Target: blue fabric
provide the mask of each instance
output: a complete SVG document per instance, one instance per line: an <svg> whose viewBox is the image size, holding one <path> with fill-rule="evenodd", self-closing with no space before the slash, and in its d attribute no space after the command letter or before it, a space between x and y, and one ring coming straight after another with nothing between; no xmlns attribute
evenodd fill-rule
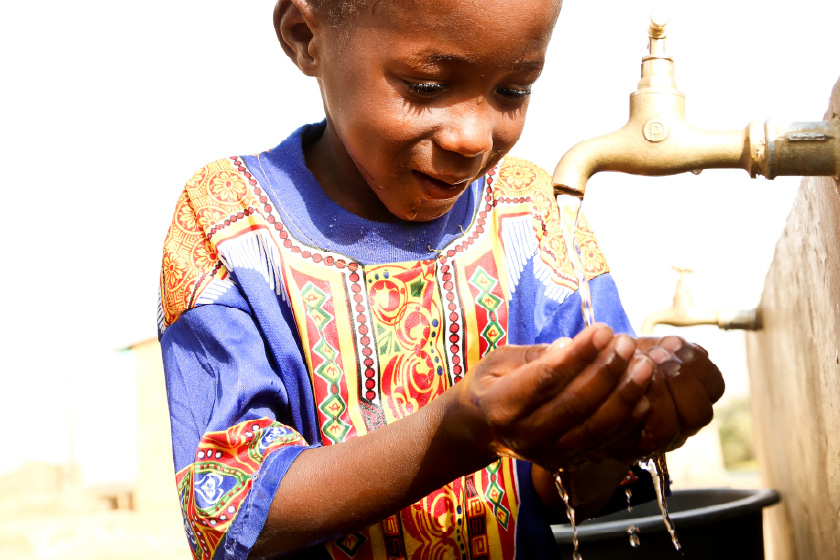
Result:
<svg viewBox="0 0 840 560"><path fill-rule="evenodd" d="M402 221L382 222L367 220L344 209L326 195L306 165L302 148L304 142L323 133L325 121L316 125L309 125L299 128L288 139L272 150L259 156L242 156L251 171L269 193L284 220L289 219L302 233L304 239L309 239L317 247L345 254L363 264L383 264L428 259L433 254L428 250L442 247L461 235L461 227L466 228L473 218L478 199L484 185L484 178L475 181L446 214L432 221L415 223Z"/></svg>
<svg viewBox="0 0 840 560"><path fill-rule="evenodd" d="M289 466L304 449L321 445L311 383L291 309L256 270L238 268L230 271L235 286L214 303L187 310L161 337L172 425L173 449L177 472L193 463L199 442L207 432L222 432L239 423L260 418L273 419L299 432L307 446L284 447L269 454L252 480L253 485L215 557L245 559L267 519L269 506ZM388 263L429 259L429 248L442 247L459 236L475 217L485 180L475 181L447 215L427 223L372 222L345 211L324 193L304 163L302 142L323 130L324 123L300 129L267 155L242 157L278 209L313 245L339 252L361 263ZM509 303L508 342L515 345L550 342L561 336L575 336L584 326L577 292L560 302L546 296L543 284L535 277L533 254ZM522 522L517 523L517 541L521 558L557 558L554 541L539 499L530 483L530 464L519 462ZM633 333L610 274L603 274L590 281L596 319L609 325L617 332Z"/></svg>

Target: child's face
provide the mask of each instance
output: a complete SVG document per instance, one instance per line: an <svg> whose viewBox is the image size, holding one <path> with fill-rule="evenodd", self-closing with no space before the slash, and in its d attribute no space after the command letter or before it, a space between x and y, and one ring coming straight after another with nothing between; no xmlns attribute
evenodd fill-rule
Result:
<svg viewBox="0 0 840 560"><path fill-rule="evenodd" d="M321 63L317 71L328 121L321 164L333 167L321 177L337 177L337 183L324 189L342 189L344 197L358 195L359 200L371 199L371 189L380 203L362 210L369 217L388 219L390 214L404 220L427 221L445 214L472 181L488 172L517 141L523 129L531 86L540 74L552 30L561 6L559 0L407 0L382 2L349 19L343 37L334 30L323 28Z"/></svg>

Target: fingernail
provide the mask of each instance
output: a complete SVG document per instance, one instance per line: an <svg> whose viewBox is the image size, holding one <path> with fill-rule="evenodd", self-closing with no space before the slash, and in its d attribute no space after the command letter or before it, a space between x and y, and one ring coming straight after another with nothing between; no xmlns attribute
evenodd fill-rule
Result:
<svg viewBox="0 0 840 560"><path fill-rule="evenodd" d="M623 335L618 337L615 344L615 350L622 359L629 360L637 347L631 338L625 335Z"/></svg>
<svg viewBox="0 0 840 560"><path fill-rule="evenodd" d="M567 337L561 337L552 342L549 348L549 350L561 349L567 346L572 340L571 338Z"/></svg>
<svg viewBox="0 0 840 560"><path fill-rule="evenodd" d="M608 326L599 324L596 331L592 337L592 344L599 351L606 347L610 340L612 339L613 333L612 329Z"/></svg>
<svg viewBox="0 0 840 560"><path fill-rule="evenodd" d="M641 360L633 363L629 368L628 375L631 380L636 384L643 387L647 386L652 378L653 368L647 360Z"/></svg>
<svg viewBox="0 0 840 560"><path fill-rule="evenodd" d="M660 347L655 347L648 351L648 356L658 365L668 360L671 356L670 352Z"/></svg>

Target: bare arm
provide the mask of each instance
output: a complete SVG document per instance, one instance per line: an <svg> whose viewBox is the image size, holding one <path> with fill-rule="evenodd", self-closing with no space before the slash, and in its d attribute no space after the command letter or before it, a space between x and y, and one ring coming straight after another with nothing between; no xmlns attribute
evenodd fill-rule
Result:
<svg viewBox="0 0 840 560"><path fill-rule="evenodd" d="M468 430L469 420L459 413L456 391L449 391L415 413L369 434L340 444L305 451L298 457L284 477L271 508L266 526L251 553L252 559L305 547L313 543L362 529L415 502L458 477L481 469L495 459L490 449L481 449Z"/></svg>
<svg viewBox="0 0 840 560"><path fill-rule="evenodd" d="M505 347L491 353L472 370L466 379L415 413L364 436L338 445L303 451L287 472L272 503L267 522L250 556L255 558L281 554L367 527L463 475L477 471L502 454L544 463L550 468L558 466L592 447L591 438L604 438L626 422L644 392L649 378L632 376L626 369L636 345L627 336L613 337L611 329L601 326L587 329L566 347Z"/></svg>

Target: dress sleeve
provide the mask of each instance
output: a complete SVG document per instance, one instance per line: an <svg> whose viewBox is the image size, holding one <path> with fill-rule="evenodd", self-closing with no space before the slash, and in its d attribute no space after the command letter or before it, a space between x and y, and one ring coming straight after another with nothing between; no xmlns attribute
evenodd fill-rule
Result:
<svg viewBox="0 0 840 560"><path fill-rule="evenodd" d="M286 353L274 353L239 285L224 266L212 234L213 222L222 211L236 213L236 207L220 207L219 197L212 198L215 186L233 188L238 178L224 161L200 169L187 185L176 206L175 214L164 244L158 321L170 414L177 489L183 514L185 530L194 558L204 560L213 558L246 559L265 523L272 500L290 465L304 449L321 445L318 441L307 441L305 425L301 423L298 393L290 374L300 364L292 363L300 355L293 341L282 340Z"/></svg>
<svg viewBox="0 0 840 560"><path fill-rule="evenodd" d="M164 334L161 340L169 402L177 487L187 535L195 559L246 558L265 522L271 502L283 477L294 460L310 444L292 427L293 419L278 418L278 411L288 410L282 403L285 393L279 375L267 354L254 322L243 310L212 304L187 311Z"/></svg>

